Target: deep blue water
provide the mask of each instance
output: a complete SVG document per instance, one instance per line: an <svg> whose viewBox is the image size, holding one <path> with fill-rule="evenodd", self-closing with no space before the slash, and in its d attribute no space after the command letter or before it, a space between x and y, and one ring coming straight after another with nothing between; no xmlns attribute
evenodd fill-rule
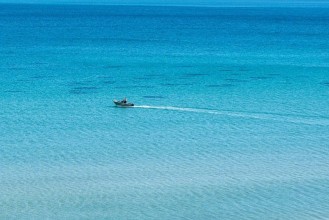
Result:
<svg viewBox="0 0 329 220"><path fill-rule="evenodd" d="M196 219L290 219L307 220L329 219L329 9L313 8L212 8L188 7L17 5L0 5L0 219ZM136 108L124 109L114 107L111 100L125 97L136 104Z"/></svg>

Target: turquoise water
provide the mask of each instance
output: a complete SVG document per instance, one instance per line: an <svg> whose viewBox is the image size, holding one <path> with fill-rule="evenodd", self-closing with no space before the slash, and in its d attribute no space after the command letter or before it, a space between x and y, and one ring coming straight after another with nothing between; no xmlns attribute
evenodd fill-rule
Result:
<svg viewBox="0 0 329 220"><path fill-rule="evenodd" d="M329 219L329 9L311 8L220 8L174 7L83 6L0 5L0 72L1 76L0 101L0 219L201 219L290 219L307 220ZM125 109L113 107L112 99L119 99L125 96L137 106L133 108Z"/></svg>

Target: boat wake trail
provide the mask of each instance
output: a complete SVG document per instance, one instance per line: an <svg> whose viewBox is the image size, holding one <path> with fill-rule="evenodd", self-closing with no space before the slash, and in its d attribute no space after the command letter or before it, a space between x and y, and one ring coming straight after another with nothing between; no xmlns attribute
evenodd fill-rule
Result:
<svg viewBox="0 0 329 220"><path fill-rule="evenodd" d="M174 111L189 112L209 114L215 115L219 115L233 117L247 118L251 119L266 120L285 122L300 124L313 125L325 126L329 126L329 118L323 117L308 116L296 115L289 115L270 113L243 112L223 110L200 109L198 108L189 108L169 106L156 106L140 105L138 106L134 106L134 108L150 109L165 110Z"/></svg>

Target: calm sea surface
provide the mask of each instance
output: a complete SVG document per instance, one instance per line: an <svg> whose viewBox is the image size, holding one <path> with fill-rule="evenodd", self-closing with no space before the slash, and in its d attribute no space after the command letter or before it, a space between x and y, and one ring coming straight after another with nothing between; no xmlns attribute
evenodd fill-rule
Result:
<svg viewBox="0 0 329 220"><path fill-rule="evenodd" d="M329 219L329 9L313 8L213 8L179 7L89 6L8 5L2 4L0 11L0 219L54 219L173 220L177 219L206 220L214 219L243 220L304 220ZM113 107L112 100L125 97L136 104L136 108L124 109Z"/></svg>

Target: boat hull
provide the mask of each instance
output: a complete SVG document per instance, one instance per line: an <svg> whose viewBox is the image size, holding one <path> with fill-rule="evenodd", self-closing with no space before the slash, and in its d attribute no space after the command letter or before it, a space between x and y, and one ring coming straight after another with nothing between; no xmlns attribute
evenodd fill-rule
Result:
<svg viewBox="0 0 329 220"><path fill-rule="evenodd" d="M121 101L113 100L114 104L118 107L132 107L135 105L132 103L124 103Z"/></svg>

